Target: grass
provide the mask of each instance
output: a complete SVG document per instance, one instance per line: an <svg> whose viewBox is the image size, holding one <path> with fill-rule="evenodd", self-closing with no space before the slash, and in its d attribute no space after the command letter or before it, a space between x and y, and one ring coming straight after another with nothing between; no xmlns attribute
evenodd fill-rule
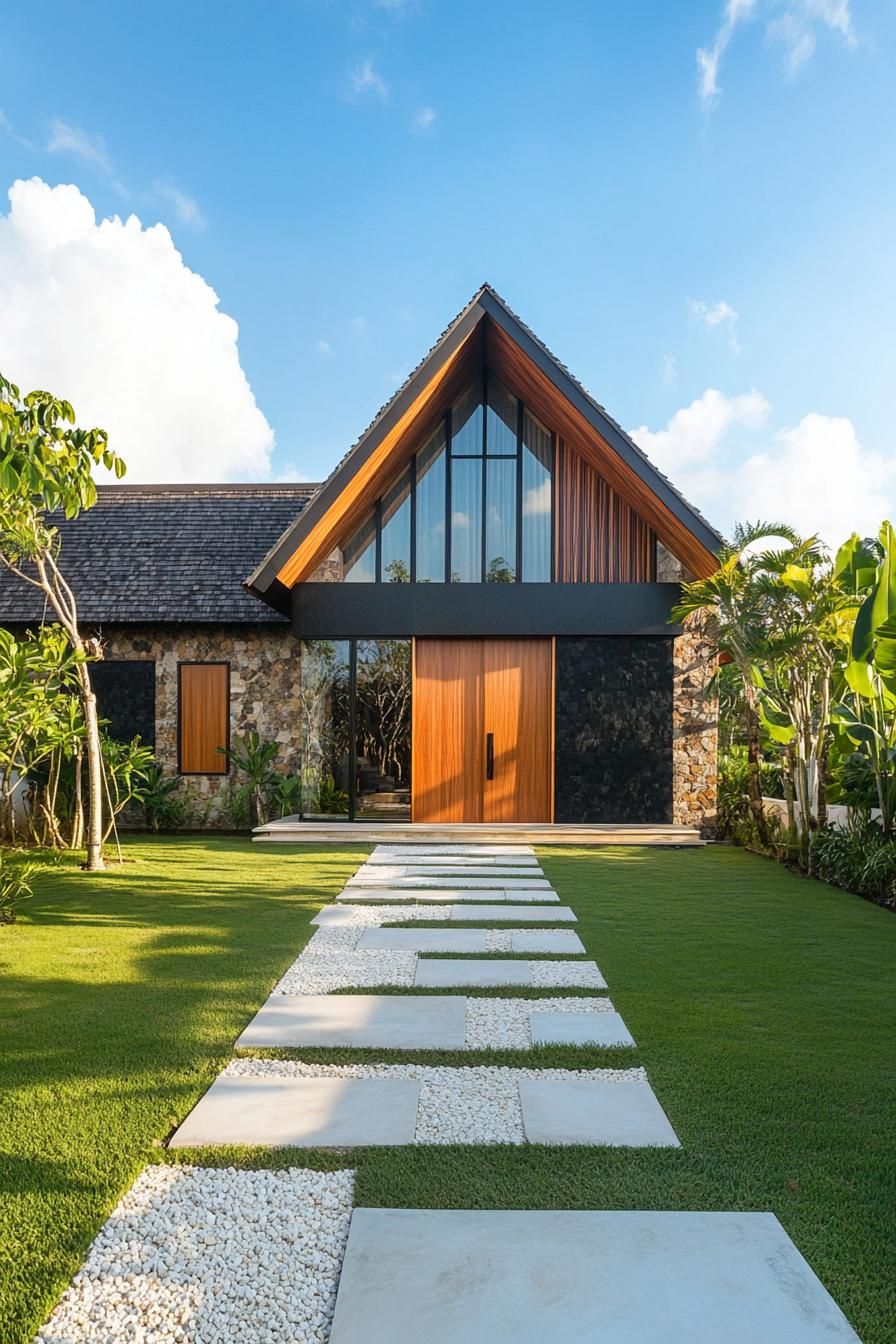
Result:
<svg viewBox="0 0 896 1344"><path fill-rule="evenodd" d="M892 990L896 921L891 913L737 849L543 850L544 870L580 918L576 930L609 981L611 995L639 1044L637 1052L573 1051L573 1066L642 1063L683 1144L681 1151L473 1147L353 1151L358 1204L430 1207L772 1209L868 1344L891 1344L896 1305L894 1278L896 1179L893 1138L894 1010ZM10 1150L0 1207L0 1341L20 1344L38 1327L109 1210L146 1160L337 1167L347 1156L308 1150L232 1150L168 1153L152 1147L191 1106L230 1054L234 1038L310 933L308 914L333 895L364 850L253 851L239 840L180 840L130 844L126 869L99 879L64 871L47 879L17 925L0 933L7 969L2 1002L3 1077L11 1084L0 1140ZM438 1062L570 1066L570 1051L555 1047L526 1054L432 1056ZM370 1052L306 1051L304 1059L367 1059ZM393 1053L395 1061L430 1057Z"/></svg>

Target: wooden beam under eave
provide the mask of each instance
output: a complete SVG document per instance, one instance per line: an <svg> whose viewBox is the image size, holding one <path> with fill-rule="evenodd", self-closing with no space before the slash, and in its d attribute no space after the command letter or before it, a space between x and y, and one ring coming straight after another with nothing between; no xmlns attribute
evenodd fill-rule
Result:
<svg viewBox="0 0 896 1344"><path fill-rule="evenodd" d="M489 320L486 345L488 363L516 395L520 396L533 413L580 454L636 511L653 529L662 543L677 556L686 569L702 579L718 569L718 559L663 502L644 479L628 465L550 379L497 323Z"/></svg>
<svg viewBox="0 0 896 1344"><path fill-rule="evenodd" d="M481 333L475 328L437 371L362 465L351 475L330 508L308 533L278 572L276 577L287 589L307 579L335 547L345 543L377 499L391 483L437 425L439 418L463 389L481 358Z"/></svg>

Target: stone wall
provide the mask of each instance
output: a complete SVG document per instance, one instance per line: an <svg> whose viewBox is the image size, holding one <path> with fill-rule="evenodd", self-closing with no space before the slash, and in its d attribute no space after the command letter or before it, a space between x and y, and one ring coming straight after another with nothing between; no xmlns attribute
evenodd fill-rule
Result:
<svg viewBox="0 0 896 1344"><path fill-rule="evenodd" d="M230 720L232 737L256 729L263 738L281 743L281 767L295 768L299 728L299 642L287 625L209 627L186 625L181 626L134 626L98 630L106 659L142 659L155 661L156 713L156 756L166 775L177 774L177 719L178 663L184 661L224 661L230 663ZM181 787L193 806L190 826L229 826L223 805L234 775L184 776Z"/></svg>
<svg viewBox="0 0 896 1344"><path fill-rule="evenodd" d="M673 752L673 821L677 824L698 826L705 835L713 834L716 822L718 733L717 728L717 700L708 687L715 672L715 656L703 633L698 619L691 617L686 624L684 633L674 640Z"/></svg>

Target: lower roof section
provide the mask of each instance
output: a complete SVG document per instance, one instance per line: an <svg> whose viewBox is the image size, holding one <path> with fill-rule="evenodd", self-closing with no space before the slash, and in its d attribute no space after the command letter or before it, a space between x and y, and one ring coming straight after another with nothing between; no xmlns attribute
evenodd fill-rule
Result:
<svg viewBox="0 0 896 1344"><path fill-rule="evenodd" d="M680 600L681 588L679 583L531 584L394 584L302 583L292 589L292 620L295 633L304 639L394 638L423 637L429 638L644 635L674 637L682 628L669 623L672 608Z"/></svg>

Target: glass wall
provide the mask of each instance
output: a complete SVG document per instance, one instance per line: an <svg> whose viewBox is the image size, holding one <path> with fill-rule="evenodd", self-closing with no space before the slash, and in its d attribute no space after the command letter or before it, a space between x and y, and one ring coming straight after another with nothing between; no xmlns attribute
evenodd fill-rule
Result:
<svg viewBox="0 0 896 1344"><path fill-rule="evenodd" d="M301 818L309 820L370 818L410 820L411 716L411 642L407 640L359 640L355 641L307 641L302 643L300 679L301 732L300 739Z"/></svg>
<svg viewBox="0 0 896 1344"><path fill-rule="evenodd" d="M389 491L382 497L342 553L346 582L550 582L552 578L552 486L554 437L488 369L464 391Z"/></svg>
<svg viewBox="0 0 896 1344"><path fill-rule="evenodd" d="M302 643L300 667L300 769L301 791L300 814L305 819L349 819L350 763L350 641L315 641Z"/></svg>

